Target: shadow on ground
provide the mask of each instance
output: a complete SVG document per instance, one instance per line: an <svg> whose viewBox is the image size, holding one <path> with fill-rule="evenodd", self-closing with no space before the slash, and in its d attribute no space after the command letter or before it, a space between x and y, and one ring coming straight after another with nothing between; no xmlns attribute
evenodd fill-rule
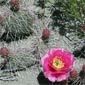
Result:
<svg viewBox="0 0 85 85"><path fill-rule="evenodd" d="M57 82L53 83L51 82L46 78L45 78L43 73L41 72L40 72L37 78L39 85L66 85L66 81L60 82L61 83Z"/></svg>

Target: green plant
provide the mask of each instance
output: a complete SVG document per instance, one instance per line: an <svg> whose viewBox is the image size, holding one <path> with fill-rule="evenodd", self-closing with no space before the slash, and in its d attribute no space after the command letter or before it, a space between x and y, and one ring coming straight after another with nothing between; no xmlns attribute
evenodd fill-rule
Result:
<svg viewBox="0 0 85 85"><path fill-rule="evenodd" d="M84 38L85 34L84 31L81 30L81 25L85 23L85 17L84 19L85 16L84 11L85 13L84 7L85 1L84 0L80 1L82 0L54 0L55 3L52 4L52 6L50 6L51 12L52 13L51 18L53 20L52 23L53 29L59 28L59 34L63 36L66 36L68 32L68 34L74 33L74 36L76 36L80 39Z"/></svg>

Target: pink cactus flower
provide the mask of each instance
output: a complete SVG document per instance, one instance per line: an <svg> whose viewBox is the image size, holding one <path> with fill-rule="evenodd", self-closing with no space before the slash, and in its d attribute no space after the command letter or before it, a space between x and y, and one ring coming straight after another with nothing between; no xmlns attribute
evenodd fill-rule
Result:
<svg viewBox="0 0 85 85"><path fill-rule="evenodd" d="M72 72L74 61L75 59L73 54L68 51L63 49L64 48L54 48L50 50L41 58L41 64L43 68L43 72L45 77L49 79L47 80L50 80L52 82L59 82L65 80L67 80L70 75L71 70Z"/></svg>

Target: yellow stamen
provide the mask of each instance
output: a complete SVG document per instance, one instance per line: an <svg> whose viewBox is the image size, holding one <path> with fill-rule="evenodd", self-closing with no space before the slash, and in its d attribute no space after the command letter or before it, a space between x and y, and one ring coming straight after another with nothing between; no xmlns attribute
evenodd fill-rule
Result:
<svg viewBox="0 0 85 85"><path fill-rule="evenodd" d="M64 67L64 64L62 60L58 58L54 58L53 61L53 67L56 69L60 69Z"/></svg>

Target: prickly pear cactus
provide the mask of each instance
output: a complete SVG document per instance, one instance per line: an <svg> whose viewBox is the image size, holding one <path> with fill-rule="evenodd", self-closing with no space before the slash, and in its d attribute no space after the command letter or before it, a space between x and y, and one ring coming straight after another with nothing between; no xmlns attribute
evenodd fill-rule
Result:
<svg viewBox="0 0 85 85"><path fill-rule="evenodd" d="M27 35L28 37L31 33L32 35L32 20L33 20L31 15L27 14L29 13L24 12L20 11L22 12L14 13L12 14L7 16L5 20L3 22L2 30L3 28L5 30L1 37L0 38L1 41L4 41L8 43L12 41L15 41L21 39L27 38Z"/></svg>

